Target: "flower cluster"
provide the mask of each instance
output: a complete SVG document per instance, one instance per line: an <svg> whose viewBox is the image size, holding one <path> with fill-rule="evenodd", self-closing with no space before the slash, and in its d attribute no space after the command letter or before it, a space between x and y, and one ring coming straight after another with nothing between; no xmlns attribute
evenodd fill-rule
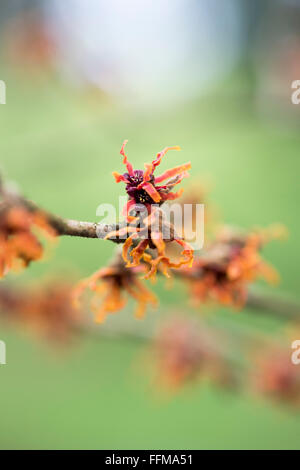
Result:
<svg viewBox="0 0 300 470"><path fill-rule="evenodd" d="M151 357L155 359L155 375L157 384L162 385L168 389L177 389L189 383L200 379L204 380L207 379L218 385L225 387L234 387L235 379L230 371L228 362L226 359L226 348L220 348L222 342L218 336L208 328L186 318L177 317L167 321L160 329L158 333L152 350Z"/></svg>
<svg viewBox="0 0 300 470"><path fill-rule="evenodd" d="M27 267L31 261L35 261L41 259L43 252L43 248L35 232L40 230L45 235L53 239L55 236L55 230L48 224L46 219L42 213L38 211L34 212L27 210L25 207L16 205L14 207L2 209L0 215L0 278L7 274L12 269L22 267Z"/></svg>
<svg viewBox="0 0 300 470"><path fill-rule="evenodd" d="M261 258L260 251L263 245L269 238L264 231L254 231L249 233L245 233L231 229L225 228L219 234L217 238L201 256L196 259L191 270L187 271L183 269L181 274L188 280L194 300L202 303L210 300L218 302L225 305L229 305L239 307L243 306L247 298L247 288L249 283L261 277L272 283L277 282L278 278L277 272Z"/></svg>
<svg viewBox="0 0 300 470"><path fill-rule="evenodd" d="M251 384L254 391L277 402L284 403L288 405L299 407L300 403L300 378L299 369L291 362L291 351L278 346L274 346L262 352L255 362L255 367L251 379Z"/></svg>
<svg viewBox="0 0 300 470"><path fill-rule="evenodd" d="M167 277L169 268L179 268L183 265L191 266L193 261L193 248L181 238L177 236L173 226L163 220L163 213L158 206L166 201L176 199L182 194L182 190L175 193L171 192L172 188L183 180L188 174L191 164L187 163L170 169L155 178L154 172L165 154L170 150L179 150L179 147L167 147L157 154L156 158L149 164L145 163L145 170L134 170L125 153L124 149L127 141L124 141L120 152L123 157L123 162L126 166L127 172L123 174L114 173L116 182L125 182L128 201L124 209L124 214L129 225L117 231L108 234L107 238L127 237L123 247L123 258L128 268L136 267L143 261L150 264L150 268L145 278L154 278L159 267ZM184 247L178 262L172 262L166 254L166 242L174 242ZM157 249L157 255L154 259L150 253L145 250ZM139 216L135 217L138 212Z"/></svg>
<svg viewBox="0 0 300 470"><path fill-rule="evenodd" d="M65 343L77 329L81 323L81 316L79 311L72 306L72 287L61 280L54 280L44 285L25 289L16 289L5 285L0 288L0 317L9 322L21 325L27 329L51 341Z"/></svg>
<svg viewBox="0 0 300 470"><path fill-rule="evenodd" d="M177 236L172 225L163 220L163 213L159 208L153 207L149 215L143 218L140 223L141 227L135 228L129 226L115 232L108 234L107 238L118 237L127 231L133 230L124 243L123 248L123 258L127 268L137 267L142 261L150 266L150 268L144 277L147 279L155 279L158 267L166 277L170 277L168 270L169 268L178 269L184 265L192 266L193 260L193 250L189 244ZM172 241L183 247L180 259L176 262L172 262L166 253L166 242L170 243ZM157 255L154 259L152 255L148 249L157 251Z"/></svg>
<svg viewBox="0 0 300 470"><path fill-rule="evenodd" d="M188 171L191 167L191 162L170 169L155 178L154 173L157 166L159 166L165 154L170 150L180 150L180 146L167 147L157 154L156 158L150 163L145 163L145 170L134 170L125 153L125 146L128 140L125 140L123 144L120 152L123 157L123 162L126 166L127 172L123 174L115 172L113 174L117 183L122 182L126 183L126 191L129 199L124 211L127 218L130 217L130 212L135 210L136 205L144 204L150 213L152 204L160 204L165 201L169 200L173 200L177 198L182 194L182 190L172 194L171 190L174 186L181 182L183 178L188 176Z"/></svg>
<svg viewBox="0 0 300 470"><path fill-rule="evenodd" d="M119 259L110 266L99 270L89 277L80 281L75 288L73 292L73 302L77 308L80 304L80 300L83 293L87 289L93 293L90 304L92 310L95 315L97 322L102 323L108 314L115 313L125 307L128 297L132 297L137 303L136 313L135 314L137 318L143 318L148 303L154 307L157 303L156 297L145 287L139 279L138 276L144 269L142 265L131 269L126 268L123 261Z"/></svg>

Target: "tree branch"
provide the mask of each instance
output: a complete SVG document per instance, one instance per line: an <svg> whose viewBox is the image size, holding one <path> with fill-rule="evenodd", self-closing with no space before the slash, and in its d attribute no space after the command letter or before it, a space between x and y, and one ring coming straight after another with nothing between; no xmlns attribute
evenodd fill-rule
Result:
<svg viewBox="0 0 300 470"><path fill-rule="evenodd" d="M300 303L292 299L284 298L278 295L272 295L249 290L246 306L255 310L261 311L268 312L274 316L287 320L300 320Z"/></svg>
<svg viewBox="0 0 300 470"><path fill-rule="evenodd" d="M104 224L92 222L88 222L69 219L65 219L41 208L34 202L16 194L5 191L4 198L2 201L1 206L2 210L12 207L20 206L24 207L31 212L41 212L49 224L56 232L60 236L72 236L88 238L95 238L104 239L109 233L120 229L121 228L126 226L126 223L120 224ZM122 238L114 238L109 240L115 243L124 243L124 237Z"/></svg>
<svg viewBox="0 0 300 470"><path fill-rule="evenodd" d="M0 202L0 212L8 208L20 205L32 212L41 212L45 217L47 221L59 236L68 236L99 239L103 239L110 233L127 226L126 222L119 224L105 224L67 219L61 217L40 208L36 203L21 196L3 183L0 174L0 196L2 199ZM246 306L255 310L260 311L268 312L282 319L291 320L300 320L300 303L290 299L285 299L277 295L275 296L250 290L248 296ZM109 238L109 240L117 244L124 243L126 236L123 235L122 238ZM176 277L181 278L193 277L193 275L188 275L184 272L174 271Z"/></svg>

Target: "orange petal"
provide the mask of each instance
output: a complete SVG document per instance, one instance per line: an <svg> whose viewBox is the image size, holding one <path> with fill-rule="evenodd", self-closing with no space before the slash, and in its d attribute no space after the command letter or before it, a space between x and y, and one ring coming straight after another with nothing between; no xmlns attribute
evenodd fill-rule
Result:
<svg viewBox="0 0 300 470"><path fill-rule="evenodd" d="M185 249L182 251L182 255L186 256L188 258L185 260L181 261L181 264L187 264L189 268L191 268L193 263L193 257L194 251L192 247L186 242L182 240L178 239L173 240L175 241L183 247Z"/></svg>
<svg viewBox="0 0 300 470"><path fill-rule="evenodd" d="M127 180L124 175L122 175L116 172L114 172L112 173L114 177L116 182L118 183L122 181L127 183Z"/></svg>
<svg viewBox="0 0 300 470"><path fill-rule="evenodd" d="M155 279L159 263L164 259L166 259L166 257L164 256L160 256L155 259L150 261L151 266L148 272L145 274L144 279Z"/></svg>
<svg viewBox="0 0 300 470"><path fill-rule="evenodd" d="M145 163L145 165L144 165L146 169L145 173L144 171L143 180L144 182L148 182L150 179L150 177L153 172L154 168L152 164L149 164Z"/></svg>
<svg viewBox="0 0 300 470"><path fill-rule="evenodd" d="M140 187L146 191L153 200L153 201L157 203L161 201L161 196L151 183L142 183L142 184L138 186Z"/></svg>
<svg viewBox="0 0 300 470"><path fill-rule="evenodd" d="M138 303L137 308L135 312L135 317L140 319L144 317L145 311L148 303L153 305L151 306L156 306L158 302L156 296L150 291L137 279L136 279L133 284L126 282L125 284L125 288L129 295L135 299Z"/></svg>
<svg viewBox="0 0 300 470"><path fill-rule="evenodd" d="M191 164L189 161L188 163L172 168L168 170L162 174L155 178L155 184L159 183L167 179L169 179L174 177L182 173L185 173L185 176L187 176L186 171L187 171L191 168Z"/></svg>
<svg viewBox="0 0 300 470"><path fill-rule="evenodd" d="M157 186L158 191L159 190L162 189L166 189L170 187L172 188L174 186L178 184L185 178L190 176L188 172L184 172L179 175L178 176L171 179L165 184L161 186Z"/></svg>
<svg viewBox="0 0 300 470"><path fill-rule="evenodd" d="M72 291L71 297L72 303L75 308L79 308L80 306L80 299L85 289L87 289L89 284L89 277L78 282L74 289Z"/></svg>
<svg viewBox="0 0 300 470"><path fill-rule="evenodd" d="M259 273L265 280L271 284L276 284L279 282L280 278L278 273L274 267L270 265L265 262L262 262L259 267Z"/></svg>
<svg viewBox="0 0 300 470"><path fill-rule="evenodd" d="M162 199L163 201L170 200L174 200L178 198L182 195L183 191L184 191L182 187L177 193L170 192L166 194L162 194Z"/></svg>
<svg viewBox="0 0 300 470"><path fill-rule="evenodd" d="M153 232L152 230L151 235L151 239L158 251L159 255L164 255L165 249L165 243L162 236L161 232Z"/></svg>
<svg viewBox="0 0 300 470"><path fill-rule="evenodd" d="M133 262L131 263L127 262L127 267L134 267L139 265L140 264L140 260L142 257L144 253L147 248L149 243L147 239L140 241L138 245L132 250L130 254L133 259ZM127 255L126 253L126 257L127 259Z"/></svg>
<svg viewBox="0 0 300 470"><path fill-rule="evenodd" d="M106 240L108 239L112 239L116 238L117 239L129 234L130 233L136 233L139 229L135 227L126 226L118 230L110 232L106 235L104 239Z"/></svg>
<svg viewBox="0 0 300 470"><path fill-rule="evenodd" d="M124 261L127 263L131 263L130 262L128 259L128 251L131 246L133 242L132 236L131 238L130 236L125 242L123 246L122 256Z"/></svg>

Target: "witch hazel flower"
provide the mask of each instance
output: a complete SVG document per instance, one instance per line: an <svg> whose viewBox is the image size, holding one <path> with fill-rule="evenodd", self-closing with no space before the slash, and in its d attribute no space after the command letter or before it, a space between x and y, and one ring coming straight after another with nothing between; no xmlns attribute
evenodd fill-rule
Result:
<svg viewBox="0 0 300 470"><path fill-rule="evenodd" d="M180 146L167 147L157 154L156 158L150 163L145 163L145 170L134 170L125 153L125 147L128 141L124 140L120 153L123 157L123 162L127 170L123 175L116 172L112 173L117 183L122 182L126 183L126 190L129 199L124 211L124 215L126 216L128 221L132 220L129 214L134 209L136 205L145 205L149 213L153 204L160 204L168 200L173 200L179 197L183 191L182 189L175 193L170 191L173 187L181 182L183 178L189 176L187 172L191 167L191 163L189 162L179 166L171 168L155 178L154 171L160 164L165 154L170 150L180 150Z"/></svg>
<svg viewBox="0 0 300 470"><path fill-rule="evenodd" d="M143 318L147 307L151 304L154 308L157 304L157 300L154 294L144 286L137 276L146 269L141 265L133 269L126 269L123 261L118 257L114 263L97 271L89 277L80 281L73 291L73 305L77 308L81 306L81 299L84 292L89 290L92 295L90 302L90 308L95 315L95 319L98 324L104 322L108 314L113 314L123 309L126 305L129 298L135 299L136 303L135 317L139 319Z"/></svg>
<svg viewBox="0 0 300 470"><path fill-rule="evenodd" d="M245 305L247 298L249 284L259 278L261 278L272 284L276 284L279 279L278 274L272 266L265 262L260 253L263 246L274 237L277 238L280 234L281 229L252 230L248 233L228 227L224 227L217 236L216 239L201 256L196 259L191 270L188 271L183 268L181 274L189 283L193 300L197 303L204 303L210 301L239 308Z"/></svg>
<svg viewBox="0 0 300 470"><path fill-rule="evenodd" d="M31 212L21 205L17 205L13 207L0 209L0 279L6 275L11 270L18 270L21 268L26 268L33 261L37 261L41 259L44 253L44 249L39 239L39 233L53 242L57 234L47 221L46 216L40 211Z"/></svg>
<svg viewBox="0 0 300 470"><path fill-rule="evenodd" d="M193 258L193 248L176 234L174 227L169 221L164 220L164 215L160 207L164 202L176 199L182 194L182 189L177 192L172 192L173 187L182 181L182 179L188 176L188 170L192 167L190 162L174 167L155 177L154 172L164 156L170 150L181 150L178 146L164 148L151 163L145 163L145 170L134 170L125 153L125 146L128 140L124 140L120 153L123 157L123 162L126 166L127 172L123 174L113 173L117 183L122 182L126 183L126 191L128 195L128 201L124 208L127 225L116 231L109 233L106 238L116 238L125 237L123 248L123 258L128 268L136 267L142 262L150 265L149 271L145 274L145 278L155 278L158 269L169 278L169 268L177 269L184 265L192 266ZM171 261L166 253L166 242L175 242L183 247L180 259L175 262ZM157 250L157 256L153 257L148 250ZM140 216L130 215L134 213Z"/></svg>

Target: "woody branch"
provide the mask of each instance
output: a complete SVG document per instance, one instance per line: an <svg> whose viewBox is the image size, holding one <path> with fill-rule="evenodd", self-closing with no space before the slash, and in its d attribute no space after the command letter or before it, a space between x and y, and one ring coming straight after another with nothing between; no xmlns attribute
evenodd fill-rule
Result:
<svg viewBox="0 0 300 470"><path fill-rule="evenodd" d="M40 208L36 203L22 196L14 190L4 185L2 178L0 176L0 195L2 199L0 201L0 216L2 211L11 207L20 206L26 207L30 211L34 212L38 211L42 212L47 221L55 231L58 236L67 236L98 239L105 239L109 233L117 231L129 225L125 222L118 224L103 224L94 222L82 221L64 218ZM246 306L256 311L264 311L285 320L299 320L300 316L300 307L299 303L293 300L276 295L272 295L258 292L253 289L249 291ZM121 238L116 237L107 239L118 244L124 243L126 237L126 234ZM170 226L162 226L162 233L166 232L170 238ZM185 278L188 276L186 272L184 274L177 270L176 275L177 279L181 277ZM171 240L174 235L171 230Z"/></svg>

